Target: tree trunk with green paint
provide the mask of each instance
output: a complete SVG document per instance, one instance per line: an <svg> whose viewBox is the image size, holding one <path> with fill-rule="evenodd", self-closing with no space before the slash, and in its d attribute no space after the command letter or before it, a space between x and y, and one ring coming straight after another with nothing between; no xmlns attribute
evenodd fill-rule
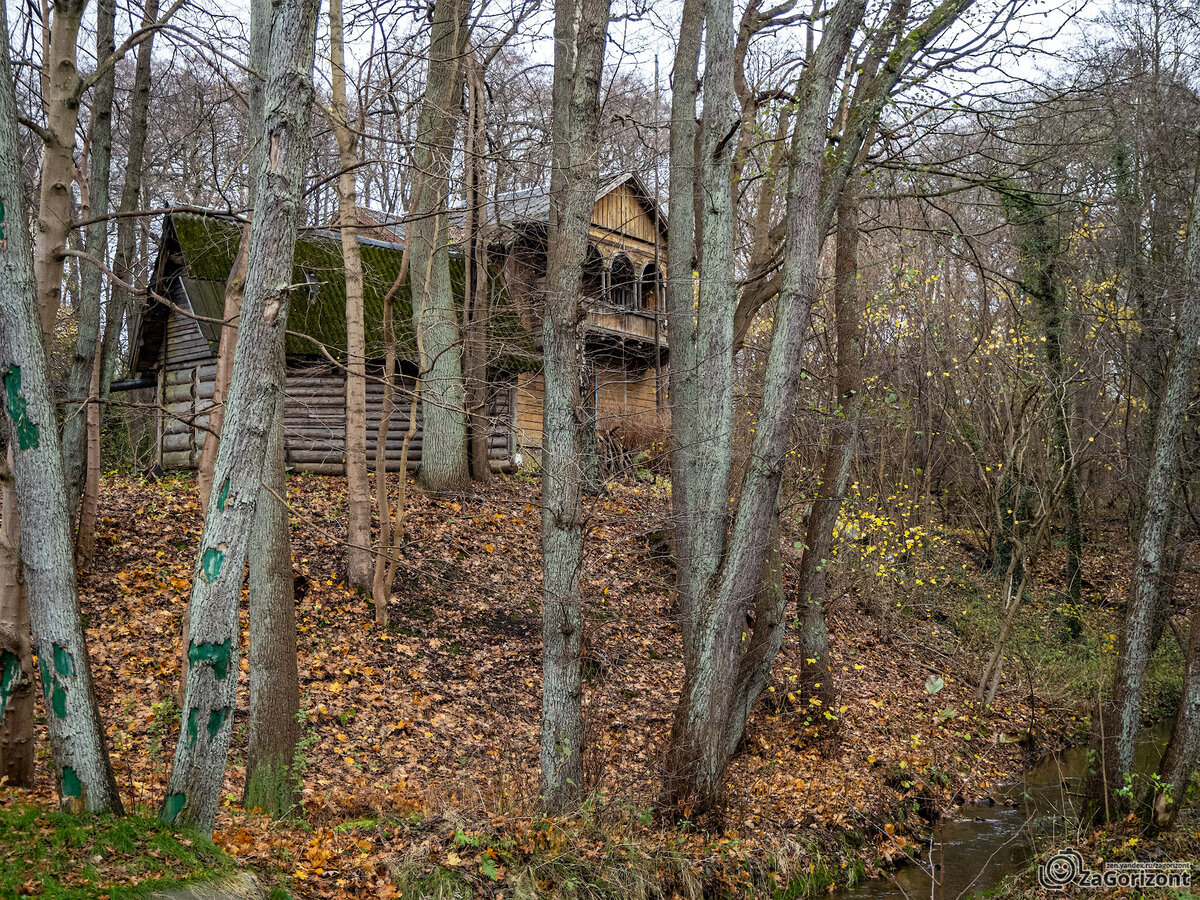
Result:
<svg viewBox="0 0 1200 900"><path fill-rule="evenodd" d="M433 6L429 58L424 97L418 121L414 163L425 183L414 209L409 231L412 256L411 274L413 327L422 331L423 352L421 356L423 430L421 463L416 480L427 490L458 490L469 483L466 414L462 351L449 267L449 232L447 212L454 141L462 106L464 55L468 47L470 0L437 0Z"/></svg>
<svg viewBox="0 0 1200 900"><path fill-rule="evenodd" d="M238 670L238 605L246 556L266 468L264 461L278 403L283 403L278 361L284 353L287 304L291 284L313 92L312 72L318 0L280 0L273 8L264 103L263 132L264 155L257 175L255 213L251 223L245 292L223 434L192 588L186 685L180 729L161 819L211 832L219 802L231 732Z"/></svg>
<svg viewBox="0 0 1200 900"><path fill-rule="evenodd" d="M11 68L6 14L0 12L0 194L6 206L5 244L0 252L0 379L3 405L12 449L16 500L21 514L21 553L26 589L29 595L33 642L46 703L46 719L56 784L64 808L120 813L121 805L108 755L95 698L80 611L57 421L53 409L42 326L38 314L32 255L24 214L17 161L20 157L17 127L17 110Z"/></svg>
<svg viewBox="0 0 1200 900"><path fill-rule="evenodd" d="M597 187L600 106L599 91L611 0L572 0L556 6L554 79L552 89L552 158L548 252L543 329L545 388L542 469L543 626L541 760L542 807L549 812L563 812L579 802L583 789L583 687L580 655L583 633L580 583L583 541L583 430L593 427L581 397L584 337L580 330L584 263Z"/></svg>
<svg viewBox="0 0 1200 900"><path fill-rule="evenodd" d="M299 686L290 523L286 502L286 447L283 403L277 403L268 436L263 487L255 514L249 559L249 717L244 806L278 818L288 816L296 806L298 788L294 771L295 754L299 736ZM263 73L267 64L271 9L268 0L253 0L251 7L251 53L250 130L253 135L263 131ZM274 383L284 384L286 367L283 347L269 362L268 378ZM252 156L261 165L261 153Z"/></svg>

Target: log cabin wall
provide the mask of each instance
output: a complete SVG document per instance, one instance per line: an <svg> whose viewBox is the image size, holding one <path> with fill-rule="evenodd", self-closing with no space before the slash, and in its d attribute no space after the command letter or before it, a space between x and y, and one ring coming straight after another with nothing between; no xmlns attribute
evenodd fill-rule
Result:
<svg viewBox="0 0 1200 900"><path fill-rule="evenodd" d="M165 468L196 468L206 435L207 415L214 393L216 358L194 318L173 309L168 320L164 375L161 390L160 464ZM296 470L324 474L343 474L345 469L345 374L334 366L290 359L286 374L284 423L288 465ZM494 468L509 466L515 446L512 435L513 381L504 378L493 387L489 454ZM414 379L410 373L399 378L399 393L389 426L386 453L388 471L399 471L403 441L408 429ZM377 373L367 384L367 458L374 461L383 397L383 384ZM409 465L414 468L421 462L421 418L418 410L418 427L409 448ZM182 310L191 309L182 290L171 297Z"/></svg>

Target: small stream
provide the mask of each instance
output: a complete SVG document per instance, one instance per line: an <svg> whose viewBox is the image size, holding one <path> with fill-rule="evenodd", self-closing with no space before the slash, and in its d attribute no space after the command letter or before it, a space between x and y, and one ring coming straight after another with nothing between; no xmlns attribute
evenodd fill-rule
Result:
<svg viewBox="0 0 1200 900"><path fill-rule="evenodd" d="M993 888L1006 876L1023 870L1033 858L1032 838L1036 829L1055 829L1054 817L1070 815L1086 762L1086 746L1057 753L1026 772L1021 781L999 788L994 796L994 805L966 804L933 828L933 858L938 867L937 899L954 900ZM925 853L920 860L886 875L834 893L835 900L881 900L887 898L917 900L934 896ZM1155 770L1170 734L1170 722L1145 730L1140 741L1135 768L1139 773Z"/></svg>

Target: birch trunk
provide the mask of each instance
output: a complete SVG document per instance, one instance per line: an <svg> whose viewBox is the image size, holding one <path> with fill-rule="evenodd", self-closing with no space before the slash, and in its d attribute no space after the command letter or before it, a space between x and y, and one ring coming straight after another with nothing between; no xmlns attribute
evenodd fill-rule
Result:
<svg viewBox="0 0 1200 900"><path fill-rule="evenodd" d="M43 154L34 251L34 268L37 287L37 304L45 346L50 352L62 294L64 254L70 232L74 162L73 156L80 98L83 88L77 66L77 42L87 0L64 0L53 5L53 14L48 33L49 43L43 53L43 88L45 92L45 125L42 130Z"/></svg>
<svg viewBox="0 0 1200 900"><path fill-rule="evenodd" d="M282 403L282 386L277 379L284 348L288 293L292 275L313 92L312 73L318 0L280 0L273 8L264 103L263 142L267 148L257 173L255 214L251 224L243 314L239 328L224 433L215 466L214 488L206 519L192 589L186 689L180 732L160 818L210 832L219 802L231 732L238 668L238 604L246 556L265 469L264 460L277 404Z"/></svg>
<svg viewBox="0 0 1200 900"><path fill-rule="evenodd" d="M98 429L98 419L91 414L99 399L93 392L93 372L98 351L103 288L101 273L97 266L84 260L76 319L76 338L69 373L62 433L64 472L67 483L67 503L73 522L85 489L88 461L88 449L93 419ZM112 143L112 107L115 88L115 67L110 66L101 75L93 90L87 195L91 203L82 218L99 219L86 227L85 244L87 254L103 263L107 258L110 166ZM105 60L114 52L115 0L100 0L97 7L96 59Z"/></svg>
<svg viewBox="0 0 1200 900"><path fill-rule="evenodd" d="M469 481L462 351L449 271L449 230L446 219L454 139L462 106L463 60L469 39L470 0L438 0L433 7L428 70L424 97L418 121L415 165L426 182L408 230L413 252L412 302L414 330L421 329L424 349L421 359L423 432L421 465L416 478L423 488L436 491L455 490L465 487Z"/></svg>
<svg viewBox="0 0 1200 900"><path fill-rule="evenodd" d="M348 582L355 590L371 590L373 571L370 545L371 533L371 498L367 472L366 439L366 355L363 301L363 275L357 228L358 223L355 179L358 163L357 140L348 117L343 40L342 0L329 0L332 88L331 121L338 146L341 170L338 180L339 221L346 290L347 353L346 390L346 460L348 521L347 562Z"/></svg>
<svg viewBox="0 0 1200 900"><path fill-rule="evenodd" d="M598 188L599 90L611 0L573 0L556 6L554 78L552 88L552 164L543 346L545 387L542 468L543 629L541 755L541 789L543 810L560 813L579 803L583 788L583 690L580 654L583 632L580 584L583 538L583 431L591 425L582 400L583 354L580 301L590 224Z"/></svg>
<svg viewBox="0 0 1200 900"><path fill-rule="evenodd" d="M33 641L46 702L46 719L55 771L55 782L63 807L76 810L118 812L122 811L99 719L79 607L58 428L52 404L43 329L38 314L38 300L20 187L16 102L11 70L6 13L0 13L0 194L7 206L6 244L0 244L0 377L3 383L3 401L12 449L16 500L21 514L21 557L30 606Z"/></svg>

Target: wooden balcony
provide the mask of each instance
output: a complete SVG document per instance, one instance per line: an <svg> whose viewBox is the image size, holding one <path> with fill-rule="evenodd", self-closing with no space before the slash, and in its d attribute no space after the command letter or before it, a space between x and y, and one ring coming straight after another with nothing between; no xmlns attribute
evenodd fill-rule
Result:
<svg viewBox="0 0 1200 900"><path fill-rule="evenodd" d="M641 345L640 351L653 353L656 337L661 348L666 349L667 344L664 318L660 318L656 328L654 312L650 310L622 308L590 299L585 302L584 328L590 336L605 342L634 343Z"/></svg>

